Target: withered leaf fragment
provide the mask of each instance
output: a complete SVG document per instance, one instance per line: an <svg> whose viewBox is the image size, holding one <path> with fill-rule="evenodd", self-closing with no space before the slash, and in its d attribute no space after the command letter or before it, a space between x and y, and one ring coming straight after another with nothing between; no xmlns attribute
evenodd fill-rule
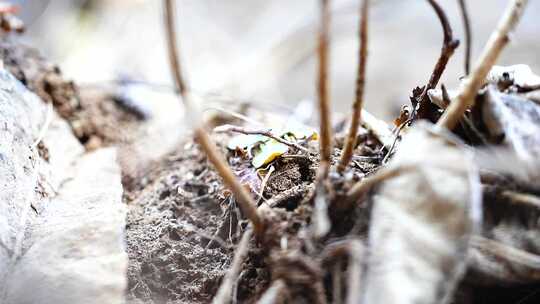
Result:
<svg viewBox="0 0 540 304"><path fill-rule="evenodd" d="M480 194L478 174L471 154L457 142L441 131L423 122L418 122L404 138L398 151L390 163L388 168L407 167L400 174L386 180L374 198L368 247L369 254L366 287L364 303L447 303L464 272L469 238L480 222Z"/></svg>
<svg viewBox="0 0 540 304"><path fill-rule="evenodd" d="M504 143L514 151L518 157L526 161L540 158L540 106L530 100L511 94L506 94L500 92L492 86L488 86L482 109L483 119L486 126L491 136L504 138Z"/></svg>

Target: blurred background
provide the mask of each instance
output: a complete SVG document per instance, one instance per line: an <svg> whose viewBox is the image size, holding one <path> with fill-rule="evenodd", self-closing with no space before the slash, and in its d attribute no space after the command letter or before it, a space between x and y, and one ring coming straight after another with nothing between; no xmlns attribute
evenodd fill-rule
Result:
<svg viewBox="0 0 540 304"><path fill-rule="evenodd" d="M313 99L315 92L315 35L318 24L318 0L177 0L178 29L182 60L192 88L198 92L222 95L228 98L270 104L292 106L303 100ZM161 0L82 0L26 1L14 1L22 6L23 18L28 25L27 42L37 47L53 61L58 63L67 76L82 84L102 83L124 77L162 85L171 84L165 47ZM389 120L397 114L401 104L407 104L412 88L426 83L439 53L442 41L442 30L434 12L425 0L374 0L370 11L369 51L366 108L380 117ZM348 111L353 98L357 54L358 0L333 0L332 4L331 81L333 107L339 111ZM527 63L535 72L540 73L540 1L529 1L529 5L509 47L505 49L499 64ZM508 1L504 0L467 0L473 34L473 62L477 57ZM442 80L450 88L455 87L463 74L464 46L462 19L456 0L439 0L450 20L455 35L462 43L451 60Z"/></svg>

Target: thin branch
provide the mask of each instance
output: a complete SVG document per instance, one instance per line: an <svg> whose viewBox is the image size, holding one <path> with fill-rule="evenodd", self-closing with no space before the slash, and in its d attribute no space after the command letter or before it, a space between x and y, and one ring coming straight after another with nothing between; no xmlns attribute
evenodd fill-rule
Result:
<svg viewBox="0 0 540 304"><path fill-rule="evenodd" d="M283 298L285 297L286 289L287 291L285 282L281 279L280 279L273 281L269 288L265 291L257 303L260 304L274 304L283 302Z"/></svg>
<svg viewBox="0 0 540 304"><path fill-rule="evenodd" d="M428 118L432 109L432 105L427 95L427 91L436 87L443 73L450 58L453 54L455 50L459 45L459 40L454 40L452 30L447 17L446 14L440 5L434 0L428 0L428 2L432 7L437 15L443 29L444 38L443 39L443 45L441 49L441 53L436 64L428 82L424 88L421 94L417 99L418 103L418 108L417 110L418 118ZM416 111L413 111L413 120L416 113Z"/></svg>
<svg viewBox="0 0 540 304"><path fill-rule="evenodd" d="M212 302L214 304L225 304L230 303L233 286L236 281L242 267L243 262L248 254L249 244L252 234L252 230L248 228L244 233L239 243L234 256L230 267L228 271L224 277L222 282Z"/></svg>
<svg viewBox="0 0 540 304"><path fill-rule="evenodd" d="M325 187L324 182L325 180L321 178L317 180L317 185L315 189L315 193L314 208L312 218L312 222L311 229L313 236L317 239L324 237L331 229L331 222L328 213L328 194Z"/></svg>
<svg viewBox="0 0 540 304"><path fill-rule="evenodd" d="M369 0L363 0L360 10L359 39L360 40L358 69L357 73L355 99L353 105L353 109L349 131L337 170L339 173L343 172L351 160L354 149L357 143L358 130L361 120L362 107L364 99L365 83L365 79L367 59L368 35L368 22Z"/></svg>
<svg viewBox="0 0 540 304"><path fill-rule="evenodd" d="M473 71L466 80L464 85L461 89L455 101L451 103L437 123L437 126L449 129L453 129L461 118L467 109L474 104L477 93L484 83L488 73L496 61L502 50L509 41L508 35L515 27L520 19L528 0L512 0L508 6L496 29L492 34L483 51Z"/></svg>
<svg viewBox="0 0 540 304"><path fill-rule="evenodd" d="M329 165L332 152L332 132L330 108L329 102L328 81L329 42L330 14L329 0L320 0L320 19L321 24L318 33L318 67L317 90L320 115L320 141L321 167L324 168ZM328 170L324 170L320 173L327 173ZM326 178L326 174L320 177Z"/></svg>
<svg viewBox="0 0 540 304"><path fill-rule="evenodd" d="M176 40L175 23L175 11L174 0L164 0L165 18L165 22L171 71L174 77L176 87L182 98L188 117L194 121L194 134L209 160L222 178L224 183L233 193L243 213L252 223L257 236L261 234L263 229L263 223L257 211L255 202L247 190L239 183L231 169L211 139L204 127L197 112L193 108L190 101L190 95L182 75Z"/></svg>
<svg viewBox="0 0 540 304"><path fill-rule="evenodd" d="M204 111L211 110L213 110L225 113L233 117L251 124L254 125L263 126L263 124L248 117L240 113L235 112L215 105L204 108Z"/></svg>
<svg viewBox="0 0 540 304"><path fill-rule="evenodd" d="M381 169L377 172L372 175L363 178L357 183L348 191L346 201L348 204L352 204L365 194L374 186L387 179L392 178L399 175L409 168L406 166L402 166L398 167L385 168Z"/></svg>
<svg viewBox="0 0 540 304"><path fill-rule="evenodd" d="M364 256L364 249L361 242L358 240L351 240L349 244L349 256L348 279L348 292L346 300L346 304L352 304L361 303L362 289L361 282L363 258Z"/></svg>
<svg viewBox="0 0 540 304"><path fill-rule="evenodd" d="M337 260L339 261L336 261L332 270L332 303L335 304L341 304L342 302L342 277L341 279L342 265L343 267L341 260Z"/></svg>
<svg viewBox="0 0 540 304"><path fill-rule="evenodd" d="M386 164L386 163L392 154L398 141L399 140L401 131L412 121L412 117L411 119L408 119L400 124L397 128L396 132L395 137L391 145L383 159L382 162L383 165Z"/></svg>
<svg viewBox="0 0 540 304"><path fill-rule="evenodd" d="M296 143L286 140L275 135L269 130L259 130L247 129L240 127L232 125L222 125L214 128L214 132L224 133L225 132L234 132L243 134L248 135L259 135L267 137L272 139L278 142L289 146L305 152L309 152L308 149Z"/></svg>
<svg viewBox="0 0 540 304"><path fill-rule="evenodd" d="M465 1L466 0L458 0L459 5L463 22L465 37L465 62L464 60L465 75L469 75L470 71L470 63L472 43L472 34L470 24L470 20L467 7Z"/></svg>
<svg viewBox="0 0 540 304"><path fill-rule="evenodd" d="M520 193L512 191L504 191L503 190L502 195L508 199L513 203L518 204L528 205L536 208L540 208L540 197L530 194Z"/></svg>

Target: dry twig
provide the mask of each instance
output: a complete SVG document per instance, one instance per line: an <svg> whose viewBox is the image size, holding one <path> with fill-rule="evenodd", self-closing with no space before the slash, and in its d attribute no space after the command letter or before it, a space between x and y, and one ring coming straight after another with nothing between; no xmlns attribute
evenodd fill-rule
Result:
<svg viewBox="0 0 540 304"><path fill-rule="evenodd" d="M363 178L357 183L348 191L347 196L346 203L351 204L355 202L365 194L374 186L385 180L395 177L403 172L409 168L406 166L401 166L399 167L387 168L383 168L371 175Z"/></svg>
<svg viewBox="0 0 540 304"><path fill-rule="evenodd" d="M361 116L365 87L365 79L367 59L368 27L368 20L369 0L363 0L360 10L359 41L360 40L358 69L357 73L355 99L353 105L353 109L350 127L340 161L337 168L338 172L343 172L351 160L354 149L357 143L357 138L358 130L361 120Z"/></svg>
<svg viewBox="0 0 540 304"><path fill-rule="evenodd" d="M417 110L418 118L428 118L433 109L432 110L433 105L431 103L427 94L428 90L432 89L436 87L443 73L450 58L453 54L455 50L459 45L459 40L455 40L453 37L452 30L447 17L441 6L434 0L428 0L429 3L435 11L440 21L444 33L443 44L440 55L428 82L424 88L420 96L417 98L418 104ZM416 111L413 111L413 118L414 116Z"/></svg>
<svg viewBox="0 0 540 304"><path fill-rule="evenodd" d="M509 41L508 35L515 27L520 19L528 0L512 0L507 8L496 29L492 34L483 51L472 73L468 76L455 101L451 103L437 123L437 126L449 129L453 129L466 111L468 107L473 105L478 91L482 86L488 73L496 61L503 48Z"/></svg>
<svg viewBox="0 0 540 304"><path fill-rule="evenodd" d="M167 44L171 68L177 89L181 96L189 117L194 121L194 134L209 160L222 178L225 184L233 193L243 213L252 223L255 231L258 236L262 233L263 223L257 212L256 206L254 201L247 190L239 183L231 169L212 141L199 118L190 101L190 95L182 75L176 40L174 0L164 0L166 35L167 33Z"/></svg>
<svg viewBox="0 0 540 304"><path fill-rule="evenodd" d="M318 68L317 91L320 115L320 157L321 161L319 178L325 178L327 175L332 152L332 132L328 86L328 63L329 43L330 13L329 0L320 0L320 20L321 24L318 33Z"/></svg>
<svg viewBox="0 0 540 304"><path fill-rule="evenodd" d="M308 149L298 144L284 139L275 135L269 130L260 130L246 129L241 127L230 125L222 125L214 128L214 132L220 132L218 133L229 132L234 132L243 134L248 135L261 135L272 139L278 142L289 146L305 152L309 152Z"/></svg>
<svg viewBox="0 0 540 304"><path fill-rule="evenodd" d="M346 302L348 304L352 304L361 303L362 290L361 281L363 263L364 251L362 244L359 240L351 240L349 244L349 257L348 280L348 292Z"/></svg>
<svg viewBox="0 0 540 304"><path fill-rule="evenodd" d="M239 243L230 267L228 271L224 277L222 282L212 302L214 304L225 304L230 303L233 286L239 274L242 267L242 264L248 253L249 246L249 242L251 238L252 234L252 230L248 228L244 233Z"/></svg>
<svg viewBox="0 0 540 304"><path fill-rule="evenodd" d="M286 285L284 281L280 279L273 281L271 285L270 286L261 297L257 303L260 304L272 304L281 303L283 299L284 295L286 291Z"/></svg>
<svg viewBox="0 0 540 304"><path fill-rule="evenodd" d="M472 49L471 43L471 39L472 35L470 25L470 21L467 8L465 1L466 0L458 0L463 22L465 37L465 59L464 63L465 75L468 75L470 71L470 67L471 47Z"/></svg>

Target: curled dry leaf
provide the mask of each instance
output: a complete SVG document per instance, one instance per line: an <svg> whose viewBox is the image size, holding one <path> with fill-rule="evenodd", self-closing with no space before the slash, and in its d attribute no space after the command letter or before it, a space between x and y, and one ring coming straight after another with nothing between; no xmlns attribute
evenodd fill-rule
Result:
<svg viewBox="0 0 540 304"><path fill-rule="evenodd" d="M506 66L493 66L486 78L489 83L497 85L500 89L510 89L514 91L528 90L535 87L540 88L540 76L534 74L529 66L524 64L516 64L518 65Z"/></svg>
<svg viewBox="0 0 540 304"><path fill-rule="evenodd" d="M457 143L430 125L419 122L409 132L402 141L400 148L389 167L408 167L402 173L385 181L374 198L368 248L369 254L367 278L364 303L447 303L463 273L466 266L467 247L470 236L476 229L481 217L479 179L472 155Z"/></svg>
<svg viewBox="0 0 540 304"><path fill-rule="evenodd" d="M493 86L489 86L487 90L482 108L483 121L492 137L504 138L504 143L513 150L515 151L516 155L524 160L533 160L540 157L540 106L529 100L513 94L507 94L497 91Z"/></svg>
<svg viewBox="0 0 540 304"><path fill-rule="evenodd" d="M46 107L38 97L31 93L5 70L0 70L0 121L2 128L0 139L0 206L0 303L119 303L123 302L126 283L125 273L127 265L127 257L122 246L122 231L125 225L125 208L121 203L122 187L120 181L120 171L115 158L115 151L111 149L101 150L84 155L84 149L72 134L68 125L54 114L48 129L42 132L41 128L46 120ZM49 149L49 161L42 159L32 145L39 133L44 134L41 144Z"/></svg>

